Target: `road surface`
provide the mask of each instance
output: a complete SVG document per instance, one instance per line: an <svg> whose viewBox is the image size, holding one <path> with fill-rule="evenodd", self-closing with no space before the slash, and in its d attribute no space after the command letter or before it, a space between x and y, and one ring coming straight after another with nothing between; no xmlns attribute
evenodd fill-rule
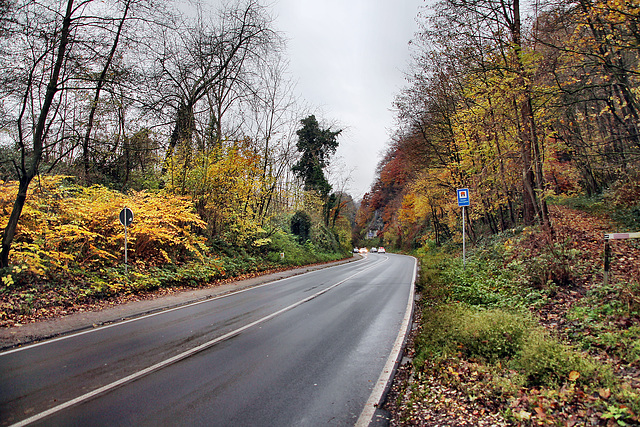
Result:
<svg viewBox="0 0 640 427"><path fill-rule="evenodd" d="M157 425L272 426L368 425L395 362L410 318L416 263L414 258L391 254L370 254L365 259L296 276L171 310L0 353L0 425Z"/></svg>

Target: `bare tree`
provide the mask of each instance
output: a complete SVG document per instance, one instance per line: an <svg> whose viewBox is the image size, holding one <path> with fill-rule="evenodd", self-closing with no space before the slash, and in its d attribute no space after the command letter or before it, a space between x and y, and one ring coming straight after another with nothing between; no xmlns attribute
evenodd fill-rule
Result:
<svg viewBox="0 0 640 427"><path fill-rule="evenodd" d="M247 77L248 62L258 61L272 49L277 49L277 34L270 29L270 20L264 8L255 0L248 0L239 2L221 11L217 21L206 20L202 12L194 23L185 22L179 33L166 31L158 57L156 70L158 94L155 106L160 109L169 107L173 113L172 129L166 154L168 160L175 152L177 147L184 146L184 151L189 153L196 130L197 118L202 112L205 117L204 122L215 142L221 142L223 130L223 117L230 107L239 97L246 96L250 81Z"/></svg>
<svg viewBox="0 0 640 427"><path fill-rule="evenodd" d="M117 25L113 40L102 69L97 79L94 95L90 107L85 134L82 141L82 153L84 168L85 179L88 179L90 173L91 165L89 157L90 153L89 149L91 136L93 129L94 121L99 102L102 89L107 82L107 73L110 71L113 60L119 44L121 35L130 10L132 0L125 0L122 14Z"/></svg>
<svg viewBox="0 0 640 427"><path fill-rule="evenodd" d="M0 64L4 71L0 93L5 110L3 116L11 139L1 143L17 148L18 157L12 160L13 170L19 183L18 192L6 227L3 233L0 266L6 267L9 262L9 253L31 181L39 172L45 160L50 170L82 144L81 130L85 121L84 110L87 93L94 92L93 101L97 102L118 43L117 39L126 21L127 12L118 17L111 14L118 9L119 2L96 2L89 0L59 2L54 0L34 1L19 1L2 22L3 31L0 52ZM90 70L101 63L103 73L92 74ZM131 1L126 0L124 11L128 10ZM91 125L86 128L87 138L91 132ZM116 33L115 41L111 36Z"/></svg>
<svg viewBox="0 0 640 427"><path fill-rule="evenodd" d="M276 189L281 185L287 171L293 163L293 158L298 154L295 145L295 132L299 121L297 100L293 92L295 87L292 81L287 79L286 72L287 64L280 55L273 55L270 60L259 63L256 72L258 79L254 95L246 98L240 105L241 109L246 112L244 122L246 128L245 132L254 142L256 152L260 154L262 160L261 177L262 188L257 207L255 211L261 222L265 220L270 208Z"/></svg>

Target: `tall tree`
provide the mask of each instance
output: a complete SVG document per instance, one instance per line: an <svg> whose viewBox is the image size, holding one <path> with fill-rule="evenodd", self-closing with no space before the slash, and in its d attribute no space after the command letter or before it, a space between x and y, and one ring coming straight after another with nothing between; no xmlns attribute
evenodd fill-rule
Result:
<svg viewBox="0 0 640 427"><path fill-rule="evenodd" d="M159 110L169 109L172 113L172 129L166 154L168 160L180 147L186 154L186 163L192 149L192 141L197 129L197 117L199 112L205 112L204 122L214 145L223 140L223 117L237 99L251 94L250 63L268 57L270 50L279 48L277 35L270 27L270 19L265 10L256 0L240 0L222 9L218 20L207 18L202 11L194 22L186 22L180 32L164 31L157 62L157 88L155 108Z"/></svg>
<svg viewBox="0 0 640 427"><path fill-rule="evenodd" d="M242 104L242 109L245 114L243 122L247 128L245 131L255 143L255 149L262 154L262 165L260 201L256 212L262 223L266 219L276 193L276 188L281 185L286 173L290 170L293 157L296 153L295 146L295 137L300 115L296 108L297 101L294 95L294 85L292 81L287 79L285 74L287 63L280 56L274 55L273 60L261 62L257 68L260 83L254 95L246 98Z"/></svg>
<svg viewBox="0 0 640 427"><path fill-rule="evenodd" d="M99 3L89 0L59 2L52 0L37 2L21 0L1 18L3 30L0 34L0 66L3 70L0 85L0 92L5 110L3 116L11 141L7 143L15 148L18 156L12 159L14 175L19 182L19 189L6 227L3 232L0 266L8 266L9 254L31 181L39 173L44 161L50 170L66 158L72 157L73 151L81 145L81 132L86 123L86 99L100 97L95 84L101 80L95 69L108 70L117 42L103 43L121 33L127 14L117 14L121 10L119 0ZM126 0L125 11L131 2Z"/></svg>
<svg viewBox="0 0 640 427"><path fill-rule="evenodd" d="M69 0L61 14L63 18L61 22L54 26L56 36L53 42L49 43L45 40L35 40L45 43L40 52L34 57L32 62L28 64L29 68L25 87L22 88L23 98L20 103L17 124L18 137L16 142L21 154L20 163L15 165L19 181L18 192L7 225L4 230L0 255L0 267L7 267L9 263L9 253L15 234L18 222L27 197L27 191L32 179L36 176L45 146L47 128L54 99L59 91L59 79L68 55L69 38L72 26L72 17L75 11L73 0ZM37 88L37 74L44 63L43 75L48 77L45 93L37 113L37 118L34 114L35 124L30 138L25 134L29 132L25 127L23 121L30 106L30 100Z"/></svg>
<svg viewBox="0 0 640 427"><path fill-rule="evenodd" d="M590 194L598 193L631 171L640 160L640 149L638 123L640 113L637 96L640 80L638 72L640 57L638 49L638 25L640 21L640 10L634 2L619 2L611 0L591 1L584 0L569 5L564 2L550 3L536 23L536 33L539 53L543 58L538 80L552 96L543 116L551 125L558 150L579 174L582 188Z"/></svg>
<svg viewBox="0 0 640 427"><path fill-rule="evenodd" d="M511 123L516 130L515 135L520 152L520 165L522 176L520 193L523 209L523 219L525 223L532 224L536 218L549 230L551 226L545 200L543 196L545 188L543 168L543 154L539 140L542 132L535 118L535 99L530 66L527 62L528 47L523 39L520 0L445 0L437 4L437 13L431 20L432 27L426 32L430 40L440 46L440 53L446 56L458 54L457 64L463 67L463 78L461 84L465 91L469 84L469 79L489 81L490 76L500 72L504 83L508 83L510 99L500 100L512 106ZM466 108L476 108L480 106L476 100L463 92L463 99ZM491 93L492 88L488 87L484 93Z"/></svg>
<svg viewBox="0 0 640 427"><path fill-rule="evenodd" d="M331 190L331 186L325 176L324 169L328 166L329 158L336 150L338 146L337 136L341 133L341 130L333 131L329 128L323 129L322 130L314 114L300 121L303 127L297 131L298 138L297 149L301 153L301 157L292 169L295 174L304 181L304 191L317 191L325 200Z"/></svg>
<svg viewBox="0 0 640 427"><path fill-rule="evenodd" d="M88 180L91 172L90 151L90 144L96 113L98 109L101 93L107 81L108 74L111 70L115 55L117 51L122 33L130 11L132 0L125 0L122 14L117 25L111 46L105 60L101 71L95 84L95 89L92 101L89 109L90 111L88 116L85 134L82 141L82 154L84 169L85 180Z"/></svg>

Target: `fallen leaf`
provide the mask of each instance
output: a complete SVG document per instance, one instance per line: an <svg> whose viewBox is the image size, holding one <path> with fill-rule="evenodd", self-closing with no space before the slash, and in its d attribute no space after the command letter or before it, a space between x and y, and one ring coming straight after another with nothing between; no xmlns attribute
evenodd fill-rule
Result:
<svg viewBox="0 0 640 427"><path fill-rule="evenodd" d="M603 388L605 389L600 388L598 392L601 398L602 397L603 399L607 399L611 396L611 392L609 388Z"/></svg>
<svg viewBox="0 0 640 427"><path fill-rule="evenodd" d="M526 420L530 420L532 415L531 413L524 410L519 411L521 412L516 412L513 414L515 418L521 421Z"/></svg>
<svg viewBox="0 0 640 427"><path fill-rule="evenodd" d="M580 376L580 373L576 371L571 371L569 374L569 380L573 382L577 380Z"/></svg>

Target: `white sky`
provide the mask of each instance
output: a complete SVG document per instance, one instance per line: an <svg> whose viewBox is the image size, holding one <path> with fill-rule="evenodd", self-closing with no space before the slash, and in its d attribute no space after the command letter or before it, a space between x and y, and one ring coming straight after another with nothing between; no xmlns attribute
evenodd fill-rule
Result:
<svg viewBox="0 0 640 427"><path fill-rule="evenodd" d="M389 132L394 125L393 99L405 85L405 75L410 59L409 43L417 30L416 19L420 8L425 4L424 0L274 0L272 7L276 28L288 39L287 48L291 73L297 84L297 89L303 100L307 102L320 122L337 122L344 130L338 140L340 145L335 158L344 176L350 172L351 178L347 191L356 199L360 199L373 183L376 166L389 141Z"/></svg>

